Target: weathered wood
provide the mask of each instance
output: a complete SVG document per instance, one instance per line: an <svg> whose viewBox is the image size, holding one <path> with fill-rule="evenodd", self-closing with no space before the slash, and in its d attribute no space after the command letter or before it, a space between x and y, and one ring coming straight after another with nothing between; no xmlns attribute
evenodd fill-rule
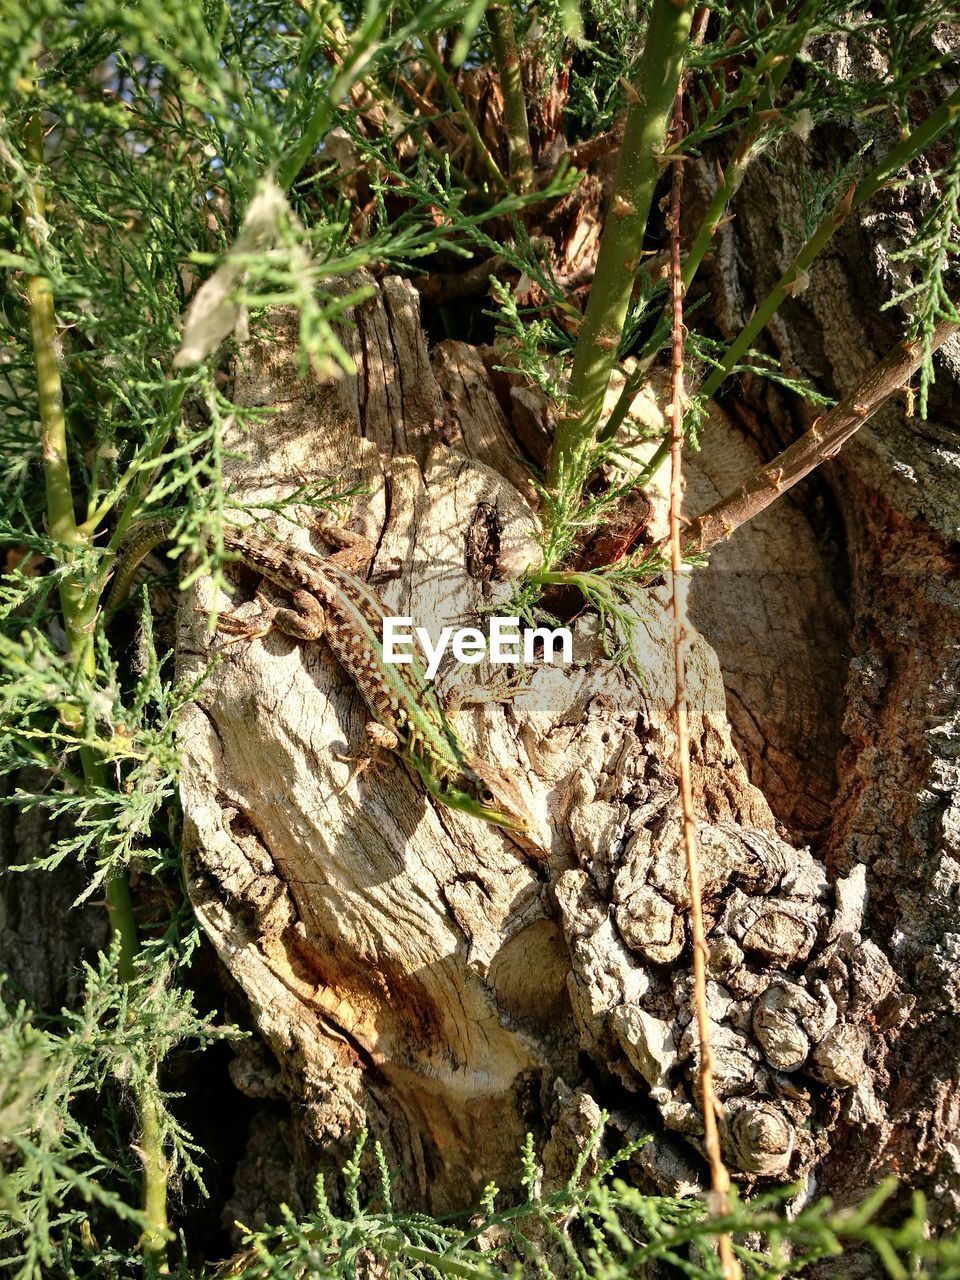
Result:
<svg viewBox="0 0 960 1280"><path fill-rule="evenodd" d="M869 900L863 929L900 977L900 1007L914 1006L909 1020L879 1018L868 1061L875 1083L875 1105L866 1112L843 1109L820 1173L824 1187L841 1200L856 1199L890 1171L928 1190L934 1219L954 1225L960 1216L960 1174L955 1157L960 1046L956 1031L960 997L956 976L958 830L960 663L960 596L956 555L960 510L955 422L960 391L960 342L953 336L941 348L927 422L907 417L907 396L894 396L824 469L804 500L824 530L839 526L848 543L833 544L833 580L848 598L851 615L837 797L822 855L839 876L865 870ZM894 256L912 241L938 187L919 161L914 184L885 190L837 235L833 251L815 264L806 290L785 304L768 336L784 373L811 375L822 390L841 397L903 336L908 317L902 309L881 309L906 283L903 264ZM789 261L802 215L798 173L813 166L835 171L840 156L872 135L881 149L897 139L896 112L850 121L850 131L819 130L808 140L784 138L775 169L761 162L749 170L732 220L719 233L710 285L723 329L733 334ZM764 436L760 447L767 458L809 426L818 411L747 377L736 395ZM834 36L810 52L846 79L877 68L878 50ZM929 99L914 104L918 114L938 104L932 84ZM695 180L708 187L714 178L704 167ZM936 39L954 43L957 35L943 28Z"/></svg>
<svg viewBox="0 0 960 1280"><path fill-rule="evenodd" d="M637 670L611 663L592 615L576 621L574 665L532 667L520 696L469 715L462 729L473 747L523 776L549 857L542 869L502 832L432 804L396 759L354 777L366 716L361 700L322 642L304 646L279 635L228 647L183 721L185 841L190 892L198 914L278 1063L274 1086L294 1106L293 1130L314 1139L294 1156L305 1190L316 1167L339 1160L360 1127L369 1127L400 1174L399 1200L440 1209L474 1202L486 1178L512 1186L524 1132L533 1130L549 1154L548 1176L561 1180L612 1085L637 1101L634 1115L616 1114L611 1144L644 1122L656 1136L637 1161L639 1177L673 1191L699 1179L695 1049L690 1022L686 897L675 781L670 624L663 597L652 591L636 617ZM740 1178L804 1176L825 1148L841 1095L863 1112L873 1106L862 990L846 981L852 969L873 975L874 1004L895 1000L894 974L859 935L864 889L857 874L833 890L823 865L781 839L765 797L752 786L731 741L720 670L710 646L694 636L690 653L691 728L715 980L711 987L727 1158ZM304 479L334 476L369 491L353 503L352 522L377 543L381 590L390 606L433 629L508 603L512 578L538 559L536 512L504 473L527 488L510 433L479 358L469 349L444 343L434 358L446 416L440 443L379 409L387 396L360 398L355 381L293 383L294 322L280 312L270 343L249 343L237 373L237 400L280 406L255 438L226 442L246 458L231 465L233 493L247 501L288 492ZM393 350L396 385L412 385L423 343L407 316L402 282L378 284L352 337L357 364L389 381L365 344ZM216 647L191 596L181 610L180 667L193 674ZM470 540L477 525L493 532L478 563ZM414 439L419 458L394 451ZM288 534L310 546L309 526ZM209 606L209 584L200 583L198 601Z"/></svg>
<svg viewBox="0 0 960 1280"><path fill-rule="evenodd" d="M849 620L834 561L807 514L788 499L758 514L738 530L736 537L714 548L707 568L690 576L688 616L718 654L734 743L752 782L761 789L777 820L795 835L822 836L829 825L835 793ZM684 511L692 515L711 506L761 465L763 449L721 409L713 404L700 432L700 448L686 453ZM633 405L641 429L659 438L667 428L661 408L668 393L665 375L655 371L650 384ZM655 509L647 532L654 541L666 537L668 466L666 462L647 488Z"/></svg>

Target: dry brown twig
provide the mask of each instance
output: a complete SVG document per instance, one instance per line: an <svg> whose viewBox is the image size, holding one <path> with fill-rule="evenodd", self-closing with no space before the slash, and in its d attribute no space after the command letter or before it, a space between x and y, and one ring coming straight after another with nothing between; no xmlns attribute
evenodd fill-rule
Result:
<svg viewBox="0 0 960 1280"><path fill-rule="evenodd" d="M893 394L909 390L908 383L923 361L925 354L921 342L903 341L866 373L854 389L783 452L749 476L740 487L691 522L683 539L683 553L687 555L703 553L727 538L741 525L759 513L824 461L834 457L840 449ZM934 329L929 350L936 351L960 326L944 319Z"/></svg>
<svg viewBox="0 0 960 1280"><path fill-rule="evenodd" d="M451 117L433 106L429 99L418 91L412 83L401 75L396 75L395 82L422 118L430 121L448 144L459 151L466 145L466 137L453 121Z"/></svg>
<svg viewBox="0 0 960 1280"><path fill-rule="evenodd" d="M671 307L671 361L670 450L671 464L669 530L675 675L675 709L677 729L678 778L681 802L683 841L687 860L694 975L693 999L698 1029L700 1060L699 1070L705 1149L710 1169L714 1213L721 1217L729 1213L730 1178L721 1154L718 1127L719 1104L713 1089L713 1058L706 992L706 979L709 954L703 918L701 884L693 796L684 649L687 633L682 583L684 566L681 534L683 421L687 402L684 386L683 345L683 292L680 223L683 169L679 147L684 131L683 106L684 82L682 76L675 99L672 132L674 152L669 208ZM718 1249L724 1280L740 1280L741 1270L728 1233L718 1236ZM693 40L699 42L704 36L709 10L703 9L694 24Z"/></svg>

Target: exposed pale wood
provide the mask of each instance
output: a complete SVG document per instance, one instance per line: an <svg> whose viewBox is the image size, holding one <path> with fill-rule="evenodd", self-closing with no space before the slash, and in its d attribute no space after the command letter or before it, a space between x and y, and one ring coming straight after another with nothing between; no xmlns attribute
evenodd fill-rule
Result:
<svg viewBox="0 0 960 1280"><path fill-rule="evenodd" d="M847 672L849 620L841 582L836 580L827 549L818 540L805 513L787 499L743 525L735 538L713 549L708 570L691 575L689 608L692 620L716 650L722 671L734 741L752 779L763 791L779 821L792 831L821 837L829 823L836 789L836 760L841 738L842 694ZM708 507L760 464L760 450L724 413L714 408L703 431L701 450L687 455L685 510L692 513Z"/></svg>
<svg viewBox="0 0 960 1280"><path fill-rule="evenodd" d="M847 671L849 618L834 564L805 511L788 498L763 510L712 551L708 566L689 577L689 617L717 652L721 667L734 743L752 781L762 790L777 819L793 832L822 837L829 823L836 786L836 759L840 744L841 698ZM763 450L716 404L709 409L699 434L699 448L686 452L684 509L690 516L711 506L761 465ZM654 371L649 386L636 398L625 432L639 458L649 457L666 428L667 377L664 371ZM668 468L665 462L646 489L654 507L646 535L654 542L666 537ZM623 383L616 379L609 398L612 407Z"/></svg>
<svg viewBox="0 0 960 1280"><path fill-rule="evenodd" d="M640 677L606 659L595 619L586 614L575 626L575 665L532 668L526 690L509 704L472 711L461 728L472 746L521 775L539 819L548 861L543 869L499 831L435 806L396 759L350 779L363 739L363 703L323 644L302 646L280 635L228 647L183 721L185 843L190 893L204 927L248 1002L256 1028L278 1061L270 1087L292 1105L292 1161L304 1196L315 1168L336 1163L361 1127L370 1127L400 1175L398 1202L445 1208L474 1201L487 1177L512 1185L522 1136L530 1128L546 1143L557 1179L612 1082L636 1098L637 1114L619 1117L620 1136L633 1135L641 1115L657 1136L637 1162L638 1177L669 1189L694 1185L699 1177L695 1045L689 1025L686 902L674 768L673 683L666 602L653 591L636 622ZM871 962L859 935L862 885L854 879L836 901L823 866L779 838L768 804L748 779L731 741L719 668L709 645L695 636L689 658L693 783L704 856L707 925L716 965L708 1005L715 1024L725 1157L738 1177L803 1175L823 1148L841 1093L865 1111L872 1105L871 1075L850 1073L852 1028L863 1022L863 1003L838 975ZM353 504L352 523L378 542L379 587L392 607L435 629L508 600L511 578L538 557L536 517L527 500L499 474L518 464L497 454L508 437L480 363L447 344L437 357L438 383L455 414L431 449L414 427L376 412L370 425L354 381L294 383L294 323L282 313L274 317L272 343L250 343L237 373L239 399L280 405L256 438L227 442L247 457L233 465L233 491L244 498L286 491L304 479L333 474L370 491ZM389 328L398 384L410 385L420 346L403 339L406 284L385 280L366 304L360 346ZM180 670L188 675L207 662L212 645L195 604L210 602L204 582L181 609ZM499 528L494 570L471 579L468 534L480 511ZM397 440L416 439L421 459L394 451ZM756 1022L763 997L780 1032ZM894 988L881 956L877 988ZM310 528L286 532L309 545Z"/></svg>

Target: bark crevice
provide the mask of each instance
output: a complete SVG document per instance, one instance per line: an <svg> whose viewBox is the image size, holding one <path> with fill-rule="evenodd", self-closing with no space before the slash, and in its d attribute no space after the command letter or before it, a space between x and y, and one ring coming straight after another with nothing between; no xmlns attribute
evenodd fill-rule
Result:
<svg viewBox="0 0 960 1280"><path fill-rule="evenodd" d="M640 676L608 659L595 617L584 614L574 623L575 663L531 668L526 689L508 704L472 711L461 726L470 748L523 776L547 858L539 867L502 832L432 803L398 760L351 780L348 756L361 749L366 708L322 642L303 646L278 637L230 648L183 721L183 794L190 891L203 926L249 1001L256 1027L279 1061L278 1088L297 1110L303 1184L342 1159L360 1127L369 1127L400 1174L396 1202L442 1210L474 1203L487 1179L514 1186L524 1133L534 1131L557 1180L607 1097L617 1102L611 1144L631 1135L644 1115L655 1137L637 1158L638 1176L665 1191L694 1186L701 1174L695 1039L690 1021L686 894L675 780L670 625L663 593L653 592L634 624ZM715 1023L725 1155L743 1183L809 1176L828 1152L838 1117L874 1117L881 1083L874 1010L900 1010L898 981L884 955L862 932L866 893L862 868L848 867L836 884L809 850L791 844L733 745L718 657L702 637L693 637L688 680L712 967L709 1010ZM413 405L414 426L360 413L354 382L307 383L269 422L274 457L265 482L260 442L252 440L230 478L238 496L274 498L306 479L335 475L368 491L351 510L351 522L379 544L380 588L389 606L431 628L474 619L509 600L511 579L538 558L537 519L503 408L477 351L446 341L433 354L443 433L418 455L396 453L397 441L421 440L422 406ZM387 332L406 387L421 377L422 337L410 324L416 295L400 280L377 283L352 340L380 348ZM807 547L811 580L822 586L815 541L795 511L772 508L738 571L745 583L761 556L774 574ZM251 342L236 376L239 399L286 386L295 347L292 316L277 314L271 344ZM815 592L801 596L786 583L759 628L758 653L786 634L799 653ZM782 802L800 771L788 764L822 692L804 692L800 729L781 736L772 792ZM702 596L719 633L752 606L724 589L731 571L721 567ZM191 597L181 612L181 670L192 673L209 643ZM743 691L761 739L789 688L759 696ZM692 459L692 489L722 482ZM843 609L830 603L824 628L842 631ZM387 377L366 345L354 358ZM445 669L440 687L470 677ZM285 530L309 548L310 530ZM645 411L660 413L652 390Z"/></svg>

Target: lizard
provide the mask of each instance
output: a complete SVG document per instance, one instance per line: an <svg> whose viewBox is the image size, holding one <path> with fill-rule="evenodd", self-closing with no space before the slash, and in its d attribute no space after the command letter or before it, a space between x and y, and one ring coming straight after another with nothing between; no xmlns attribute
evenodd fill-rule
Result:
<svg viewBox="0 0 960 1280"><path fill-rule="evenodd" d="M373 718L366 727L368 741L375 747L393 751L420 778L428 793L441 803L506 830L528 852L539 852L527 836L536 824L521 791L508 774L467 751L418 662L391 664L383 659L383 620L389 613L379 594L359 575L344 566L348 558L342 551L322 557L248 527L226 526L222 543L237 559L290 597L291 606L274 606L258 595L260 615L242 620L223 615L217 625L241 637L257 638L276 628L300 640L311 641L324 636L344 670L354 682ZM147 554L170 538L171 521L161 518L141 523L120 549L107 609L115 608L127 595L135 571ZM342 545L365 542L358 535L323 528L323 536Z"/></svg>

